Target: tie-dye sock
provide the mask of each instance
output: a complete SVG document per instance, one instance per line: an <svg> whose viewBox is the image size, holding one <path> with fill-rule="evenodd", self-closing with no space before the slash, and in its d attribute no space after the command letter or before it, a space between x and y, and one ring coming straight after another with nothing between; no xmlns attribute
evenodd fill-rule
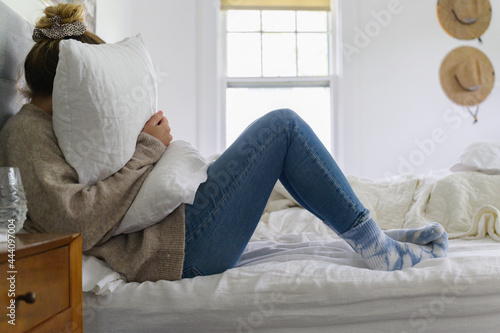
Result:
<svg viewBox="0 0 500 333"><path fill-rule="evenodd" d="M350 230L340 235L355 251L361 255L366 262L369 268L376 270L381 270L390 271L403 269L411 267L426 259L445 257L447 252L448 245L447 236L445 232L437 239L425 245L421 245L407 242L400 242L393 239L384 233L378 226L372 218L370 218ZM418 234L413 232L413 237L419 240L419 237L414 237ZM430 234L432 230L427 230L425 234Z"/></svg>
<svg viewBox="0 0 500 333"><path fill-rule="evenodd" d="M395 240L401 242L407 242L422 245L426 245L434 241L439 241L440 238L446 238L447 236L446 232L443 226L438 223L430 223L420 228L410 229L392 229L383 231L386 235Z"/></svg>

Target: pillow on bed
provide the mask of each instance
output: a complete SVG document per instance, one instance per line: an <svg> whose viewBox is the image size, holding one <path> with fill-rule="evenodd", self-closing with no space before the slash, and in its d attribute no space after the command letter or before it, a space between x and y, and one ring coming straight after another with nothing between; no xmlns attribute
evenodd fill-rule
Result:
<svg viewBox="0 0 500 333"><path fill-rule="evenodd" d="M201 183L206 181L207 177L207 169L211 163L207 163L207 159L194 147L186 141L178 140L170 143L165 152L156 164L142 185L140 190L131 205L114 234L129 233L141 230L164 219L168 215L182 203L192 204L195 197L196 191Z"/></svg>
<svg viewBox="0 0 500 333"><path fill-rule="evenodd" d="M147 49L141 35L137 35L112 44L91 45L72 40L62 40L59 45L59 61L54 82L53 99L53 120L54 130L60 147L67 161L78 173L80 183L91 185L110 176L122 168L131 158L135 150L137 138L146 122L157 110L157 86L155 72Z"/></svg>
<svg viewBox="0 0 500 333"><path fill-rule="evenodd" d="M489 174L500 174L500 142L494 141L484 141L480 142L473 142L466 147L454 165L449 169L454 172L463 171L477 171Z"/></svg>

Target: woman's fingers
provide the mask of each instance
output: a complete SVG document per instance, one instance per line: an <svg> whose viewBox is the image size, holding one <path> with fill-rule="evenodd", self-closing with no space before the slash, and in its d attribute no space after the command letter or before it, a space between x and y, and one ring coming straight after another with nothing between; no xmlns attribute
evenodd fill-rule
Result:
<svg viewBox="0 0 500 333"><path fill-rule="evenodd" d="M160 111L156 113L147 121L146 125L156 126L157 125L161 122L164 117L165 119L167 118L163 116L163 112L161 111Z"/></svg>
<svg viewBox="0 0 500 333"><path fill-rule="evenodd" d="M159 110L159 112L153 115L150 119L145 125L143 129L143 132L153 136L161 141L165 146L169 145L173 138L170 132L171 130L169 123L167 118L163 116L163 112Z"/></svg>

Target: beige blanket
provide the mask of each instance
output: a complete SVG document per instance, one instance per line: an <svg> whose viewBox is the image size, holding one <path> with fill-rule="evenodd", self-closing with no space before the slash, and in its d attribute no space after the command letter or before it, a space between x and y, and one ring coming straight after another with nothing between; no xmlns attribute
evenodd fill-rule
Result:
<svg viewBox="0 0 500 333"><path fill-rule="evenodd" d="M348 176L349 181L355 192L382 229L415 228L431 222L438 222L446 228L450 238L483 238L487 235L500 242L500 175L488 175L477 172L458 172L438 179L429 177L417 176L400 176L378 180L371 180ZM278 181L267 205L262 220L267 222L271 212L293 207L298 205Z"/></svg>

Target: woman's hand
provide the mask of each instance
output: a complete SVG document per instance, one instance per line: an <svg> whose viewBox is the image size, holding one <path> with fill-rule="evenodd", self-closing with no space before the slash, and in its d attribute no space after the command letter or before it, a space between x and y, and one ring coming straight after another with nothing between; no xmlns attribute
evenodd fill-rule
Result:
<svg viewBox="0 0 500 333"><path fill-rule="evenodd" d="M150 118L146 123L142 131L147 134L151 135L161 141L165 146L169 145L173 138L171 134L171 129L168 122L167 118L163 116L163 112L159 111Z"/></svg>

